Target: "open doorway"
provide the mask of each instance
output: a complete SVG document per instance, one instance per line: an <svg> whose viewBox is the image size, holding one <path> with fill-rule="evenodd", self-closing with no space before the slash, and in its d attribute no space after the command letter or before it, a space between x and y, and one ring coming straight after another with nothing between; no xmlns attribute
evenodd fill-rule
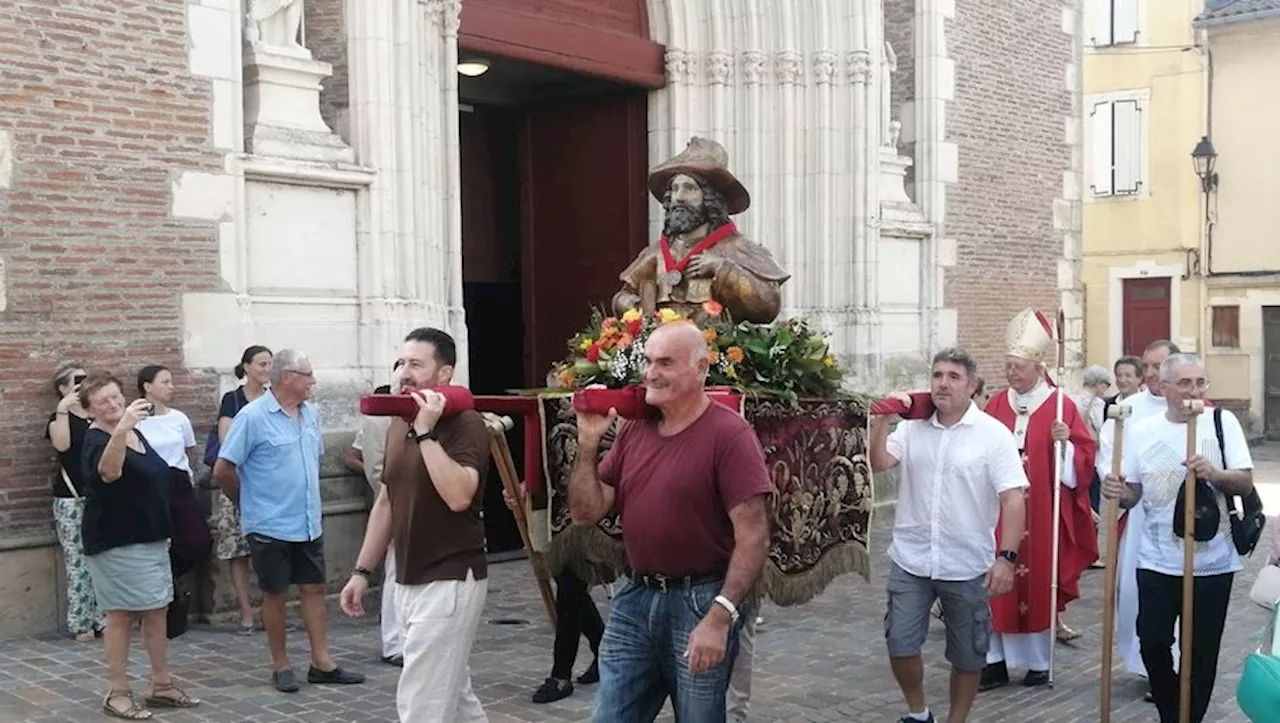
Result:
<svg viewBox="0 0 1280 723"><path fill-rule="evenodd" d="M619 286L618 275L646 244L647 210L647 91L558 69L495 58L484 76L460 78L460 143L464 297L469 337L470 383L474 394L504 394L514 389L544 387L552 363L567 354L566 342L589 318L592 306L606 307ZM523 547L513 519L502 500L500 478L492 470L485 484L484 508L490 555L517 552ZM524 452L521 419L507 437L519 469Z"/></svg>

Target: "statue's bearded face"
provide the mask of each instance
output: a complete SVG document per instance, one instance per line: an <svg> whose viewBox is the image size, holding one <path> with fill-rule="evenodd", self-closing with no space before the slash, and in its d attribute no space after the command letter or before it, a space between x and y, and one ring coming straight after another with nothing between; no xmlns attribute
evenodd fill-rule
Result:
<svg viewBox="0 0 1280 723"><path fill-rule="evenodd" d="M664 233L668 238L690 233L705 225L715 228L728 222L727 204L723 196L716 187L699 177L686 174L678 174L671 179L663 204L665 210Z"/></svg>

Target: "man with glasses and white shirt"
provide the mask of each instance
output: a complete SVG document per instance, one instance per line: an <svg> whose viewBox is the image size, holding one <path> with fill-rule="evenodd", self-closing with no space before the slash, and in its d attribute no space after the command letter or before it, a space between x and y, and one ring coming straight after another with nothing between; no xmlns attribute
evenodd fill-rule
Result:
<svg viewBox="0 0 1280 723"><path fill-rule="evenodd" d="M1193 576L1194 600L1191 649L1191 723L1204 721L1212 694L1234 574L1243 568L1232 539L1227 495L1247 495L1253 488L1252 459L1241 425L1233 413L1221 409L1221 439L1210 408L1196 425L1196 455L1186 459L1187 414L1183 406L1184 400L1202 400L1210 384L1200 358L1191 354L1172 354L1159 367L1159 388L1168 402L1166 413L1149 417L1133 425L1131 436L1127 433L1122 477L1109 474L1103 480L1103 495L1129 509L1144 509L1140 525L1129 524L1137 545L1138 634L1140 649L1161 723L1179 723L1179 677L1172 652L1175 624L1181 616L1185 550L1181 529L1183 490L1188 468L1196 472L1197 511ZM1201 503L1211 501L1204 513L1200 511Z"/></svg>
<svg viewBox="0 0 1280 723"><path fill-rule="evenodd" d="M935 719L925 703L922 648L928 633L931 606L940 598L945 615L947 660L952 664L949 723L964 723L978 691L981 672L986 664L992 629L988 597L1006 594L1013 586L1018 544L1025 530L1025 490L1029 485L1012 432L972 401L978 379L975 361L961 349L939 351L932 365L931 396L936 412L928 419L902 422L890 435L885 416L875 418L869 452L873 471L900 468L888 590L886 638L892 669L910 710L900 723L932 723ZM995 528L1002 516L1003 549L996 551Z"/></svg>

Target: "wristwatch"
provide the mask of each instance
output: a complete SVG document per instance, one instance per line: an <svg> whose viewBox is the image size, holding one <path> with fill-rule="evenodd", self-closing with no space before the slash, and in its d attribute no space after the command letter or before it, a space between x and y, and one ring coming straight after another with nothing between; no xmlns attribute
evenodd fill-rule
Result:
<svg viewBox="0 0 1280 723"><path fill-rule="evenodd" d="M1005 559L1012 565L1016 565L1018 554L1015 550L1001 550L996 557Z"/></svg>
<svg viewBox="0 0 1280 723"><path fill-rule="evenodd" d="M416 443L420 444L425 441L438 441L438 437L434 428L422 434L417 434L414 438Z"/></svg>
<svg viewBox="0 0 1280 723"><path fill-rule="evenodd" d="M359 575L364 577L367 579L371 579L372 575L372 571L362 566L357 565L353 569L352 576Z"/></svg>

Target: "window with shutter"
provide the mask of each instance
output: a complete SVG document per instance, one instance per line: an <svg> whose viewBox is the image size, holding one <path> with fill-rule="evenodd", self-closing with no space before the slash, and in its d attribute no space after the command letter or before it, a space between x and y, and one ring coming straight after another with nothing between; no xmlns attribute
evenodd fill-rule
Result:
<svg viewBox="0 0 1280 723"><path fill-rule="evenodd" d="M1111 102L1104 102L1093 105L1091 129L1091 158L1092 162L1091 175L1091 187L1095 196L1110 196L1114 190L1112 176L1113 170L1113 110Z"/></svg>
<svg viewBox="0 0 1280 723"><path fill-rule="evenodd" d="M1140 172L1141 160L1141 111L1136 100L1117 101L1112 104L1113 126L1112 134L1113 164L1112 193L1119 195L1135 194L1139 192L1141 184Z"/></svg>
<svg viewBox="0 0 1280 723"><path fill-rule="evenodd" d="M1239 306L1213 306L1212 311L1212 342L1214 347L1239 348Z"/></svg>
<svg viewBox="0 0 1280 723"><path fill-rule="evenodd" d="M1139 13L1138 0L1110 0L1111 6L1112 30L1111 44L1115 45L1136 43L1139 29Z"/></svg>
<svg viewBox="0 0 1280 723"><path fill-rule="evenodd" d="M1089 159L1088 173L1093 197L1131 196L1148 194L1149 189L1145 176L1147 172L1144 149L1146 130L1143 115L1146 111L1145 91L1124 91L1087 98L1086 103L1090 110L1086 142L1088 147Z"/></svg>
<svg viewBox="0 0 1280 723"><path fill-rule="evenodd" d="M1087 0L1085 9L1086 19L1091 30L1091 44L1098 47L1108 46L1112 44L1112 0Z"/></svg>

